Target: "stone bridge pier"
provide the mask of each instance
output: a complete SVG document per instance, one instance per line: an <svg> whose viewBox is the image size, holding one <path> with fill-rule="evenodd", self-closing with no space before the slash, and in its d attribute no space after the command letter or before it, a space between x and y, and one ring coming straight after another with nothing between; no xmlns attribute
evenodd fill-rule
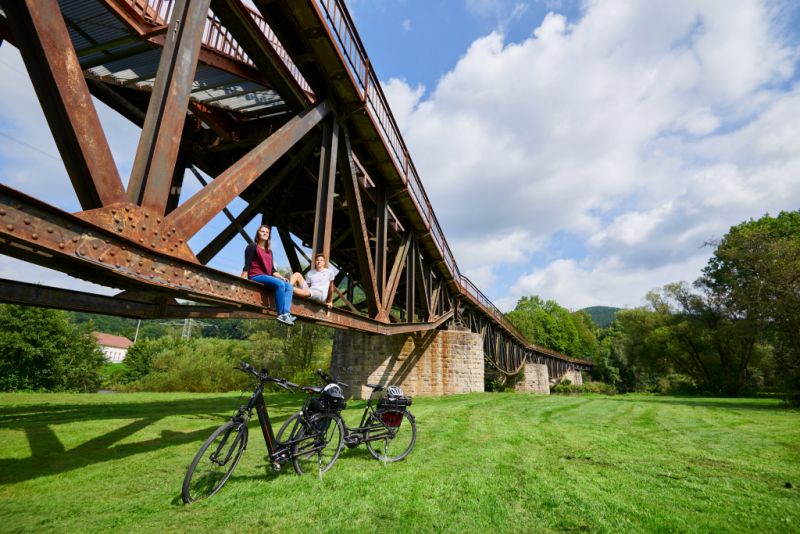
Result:
<svg viewBox="0 0 800 534"><path fill-rule="evenodd" d="M481 334L451 327L451 329L389 336L365 333L349 330L336 330L334 340L331 367L332 373L350 386L345 391L349 398L366 399L372 390L365 384L376 383L401 386L406 394L414 396L438 396L457 393L484 391L484 372L483 339Z"/></svg>
<svg viewBox="0 0 800 534"><path fill-rule="evenodd" d="M336 330L334 339L331 364L331 372L350 387L345 391L349 399L366 399L372 391L366 384L398 385L410 396L438 396L457 393L484 391L484 376L491 377L498 373L485 365L483 335L452 326L449 329L387 336L348 330ZM559 364L552 365L528 361L524 366L514 385L516 391L549 394L551 386L568 379L574 384L583 384L579 370Z"/></svg>

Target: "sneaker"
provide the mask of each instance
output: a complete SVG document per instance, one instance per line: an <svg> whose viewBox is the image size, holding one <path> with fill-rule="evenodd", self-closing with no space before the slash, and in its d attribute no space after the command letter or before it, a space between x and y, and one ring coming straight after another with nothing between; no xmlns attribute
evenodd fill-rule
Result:
<svg viewBox="0 0 800 534"><path fill-rule="evenodd" d="M288 326L293 326L294 322L294 317L289 314L282 314L277 316L277 320L282 323Z"/></svg>

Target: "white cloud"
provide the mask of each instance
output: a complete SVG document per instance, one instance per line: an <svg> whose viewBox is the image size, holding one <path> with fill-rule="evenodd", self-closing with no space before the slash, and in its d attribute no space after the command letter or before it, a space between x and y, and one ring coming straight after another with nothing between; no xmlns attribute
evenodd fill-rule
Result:
<svg viewBox="0 0 800 534"><path fill-rule="evenodd" d="M708 259L708 253L702 253L685 259L681 262L662 265L655 268L630 268L617 258L610 257L598 263L584 263L569 259L561 259L521 277L511 289L508 296L498 300L497 305L502 310L512 310L519 297L525 295L541 295L548 299L553 299L569 309L576 310L595 305L607 305L619 307L632 307L641 305L647 292L671 282L683 280L691 281L696 278Z"/></svg>
<svg viewBox="0 0 800 534"><path fill-rule="evenodd" d="M395 78L391 78L388 82L382 82L382 88L386 96L395 119L401 131L405 131L409 117L418 105L420 100L425 92L425 87L420 84L413 88L411 87L403 80Z"/></svg>
<svg viewBox="0 0 800 534"><path fill-rule="evenodd" d="M492 285L480 289L506 303L531 291L569 303L604 304L637 303L647 290L671 281L696 278L710 251L701 247L707 239L720 236L741 220L800 206L800 91L794 79L799 50L790 46L775 14L798 6L753 0L729 2L683 0L627 3L593 0L584 3L581 17L573 22L552 12L522 42L510 42L498 31L476 40L429 95L394 78L386 84L393 108L399 108L406 139L459 265ZM548 256L548 243L563 233L574 237L574 250L561 259ZM512 288L497 273L545 258L553 263L520 273L520 281ZM491 0L468 0L472 13L486 16L508 4ZM534 245L519 247L518 235Z"/></svg>

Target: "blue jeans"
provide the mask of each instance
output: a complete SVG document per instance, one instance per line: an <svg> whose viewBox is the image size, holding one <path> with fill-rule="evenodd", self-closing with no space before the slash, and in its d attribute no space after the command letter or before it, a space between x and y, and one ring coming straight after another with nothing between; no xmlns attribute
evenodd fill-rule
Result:
<svg viewBox="0 0 800 534"><path fill-rule="evenodd" d="M255 275L251 280L255 281L267 287L267 288L275 291L275 297L277 313L281 315L286 313L290 313L293 291L292 285L287 281L282 280L270 275L262 275Z"/></svg>

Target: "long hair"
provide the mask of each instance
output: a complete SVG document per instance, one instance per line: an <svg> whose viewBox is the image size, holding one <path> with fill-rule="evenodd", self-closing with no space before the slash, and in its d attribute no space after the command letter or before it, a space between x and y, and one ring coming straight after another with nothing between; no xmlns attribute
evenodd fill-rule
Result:
<svg viewBox="0 0 800 534"><path fill-rule="evenodd" d="M261 224L257 229L254 237L254 241L258 246L259 240L258 234L261 229L266 227L270 232L270 237L266 241L264 249L271 252L271 235L272 235L270 226L265 224Z"/></svg>

